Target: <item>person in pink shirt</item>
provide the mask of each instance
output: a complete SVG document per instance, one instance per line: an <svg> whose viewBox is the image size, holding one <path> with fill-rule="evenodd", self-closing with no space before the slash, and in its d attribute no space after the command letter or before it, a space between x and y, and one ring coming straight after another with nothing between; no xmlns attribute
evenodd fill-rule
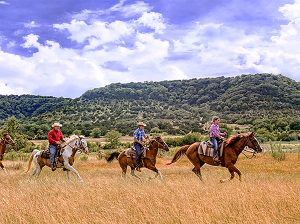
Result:
<svg viewBox="0 0 300 224"><path fill-rule="evenodd" d="M210 140L213 145L214 150L213 154L213 158L215 162L219 163L218 148L218 142L219 140L224 138L227 134L226 132L222 133L221 134L219 126L220 122L220 118L216 116L215 115L212 119L211 125L210 128Z"/></svg>

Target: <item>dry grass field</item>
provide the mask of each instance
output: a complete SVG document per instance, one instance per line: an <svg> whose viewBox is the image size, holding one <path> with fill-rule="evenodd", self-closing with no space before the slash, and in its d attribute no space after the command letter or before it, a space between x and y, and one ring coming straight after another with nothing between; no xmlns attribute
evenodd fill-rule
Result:
<svg viewBox="0 0 300 224"><path fill-rule="evenodd" d="M247 159L242 155L237 165L243 174L243 181L239 182L237 178L232 181L221 184L219 180L230 176L225 168L204 166L202 170L204 182L200 182L195 175L191 172L192 166L186 158L182 158L178 163L171 166L165 166L166 159L160 159L157 166L163 173L165 181L156 180L148 181L148 177L153 175L150 171L144 170L139 174L143 181L139 181L131 177L122 180L117 161L110 164L103 160L97 160L95 156L90 155L88 161L77 160L75 166L80 172L85 181L84 183L79 183L74 175L69 182L62 171L51 173L49 168L45 168L38 179L32 178L28 175L23 173L26 167L26 163L18 161L3 161L9 172L8 176L0 172L0 191L0 223L185 223L189 224L198 223L300 223L300 158L298 153L287 153L286 161L277 162L268 154L263 154L252 160Z"/></svg>

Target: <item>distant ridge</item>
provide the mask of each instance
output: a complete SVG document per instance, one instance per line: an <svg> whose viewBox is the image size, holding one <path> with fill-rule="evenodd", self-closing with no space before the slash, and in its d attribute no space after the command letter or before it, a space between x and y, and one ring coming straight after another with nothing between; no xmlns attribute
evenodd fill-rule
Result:
<svg viewBox="0 0 300 224"><path fill-rule="evenodd" d="M97 126L103 130L116 129L126 133L134 127L137 120L143 120L148 122L149 128L158 126L162 129L171 129L175 134L179 129L184 131L193 130L198 130L202 123L208 121L213 114L218 114L228 123L250 123L254 120L262 118L289 117L300 114L300 83L282 75L262 74L254 75L244 75L233 77L224 77L169 81L119 84L119 83L111 84L105 87L97 88L85 92L81 97L73 99L26 95L18 96L0 96L0 119L4 120L11 116L19 118L26 124L49 124L53 121L59 121L65 124L66 129L72 131L76 129L90 131Z"/></svg>

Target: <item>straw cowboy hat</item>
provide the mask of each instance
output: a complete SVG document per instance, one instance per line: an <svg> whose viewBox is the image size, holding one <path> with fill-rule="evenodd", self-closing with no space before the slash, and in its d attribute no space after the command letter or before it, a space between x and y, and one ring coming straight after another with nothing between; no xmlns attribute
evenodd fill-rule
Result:
<svg viewBox="0 0 300 224"><path fill-rule="evenodd" d="M146 124L142 122L140 122L139 121L138 126L142 126L146 127Z"/></svg>
<svg viewBox="0 0 300 224"><path fill-rule="evenodd" d="M52 128L55 127L62 127L62 126L59 122L55 122L52 126Z"/></svg>

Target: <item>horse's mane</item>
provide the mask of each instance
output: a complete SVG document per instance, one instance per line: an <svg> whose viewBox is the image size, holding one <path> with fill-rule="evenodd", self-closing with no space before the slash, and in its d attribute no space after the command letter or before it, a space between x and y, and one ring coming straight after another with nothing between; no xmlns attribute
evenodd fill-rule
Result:
<svg viewBox="0 0 300 224"><path fill-rule="evenodd" d="M226 146L230 146L233 145L239 141L242 137L241 135L236 135L232 136L226 140L225 139Z"/></svg>
<svg viewBox="0 0 300 224"><path fill-rule="evenodd" d="M76 135L72 135L66 140L66 144L68 144L75 140L76 139L80 138Z"/></svg>

